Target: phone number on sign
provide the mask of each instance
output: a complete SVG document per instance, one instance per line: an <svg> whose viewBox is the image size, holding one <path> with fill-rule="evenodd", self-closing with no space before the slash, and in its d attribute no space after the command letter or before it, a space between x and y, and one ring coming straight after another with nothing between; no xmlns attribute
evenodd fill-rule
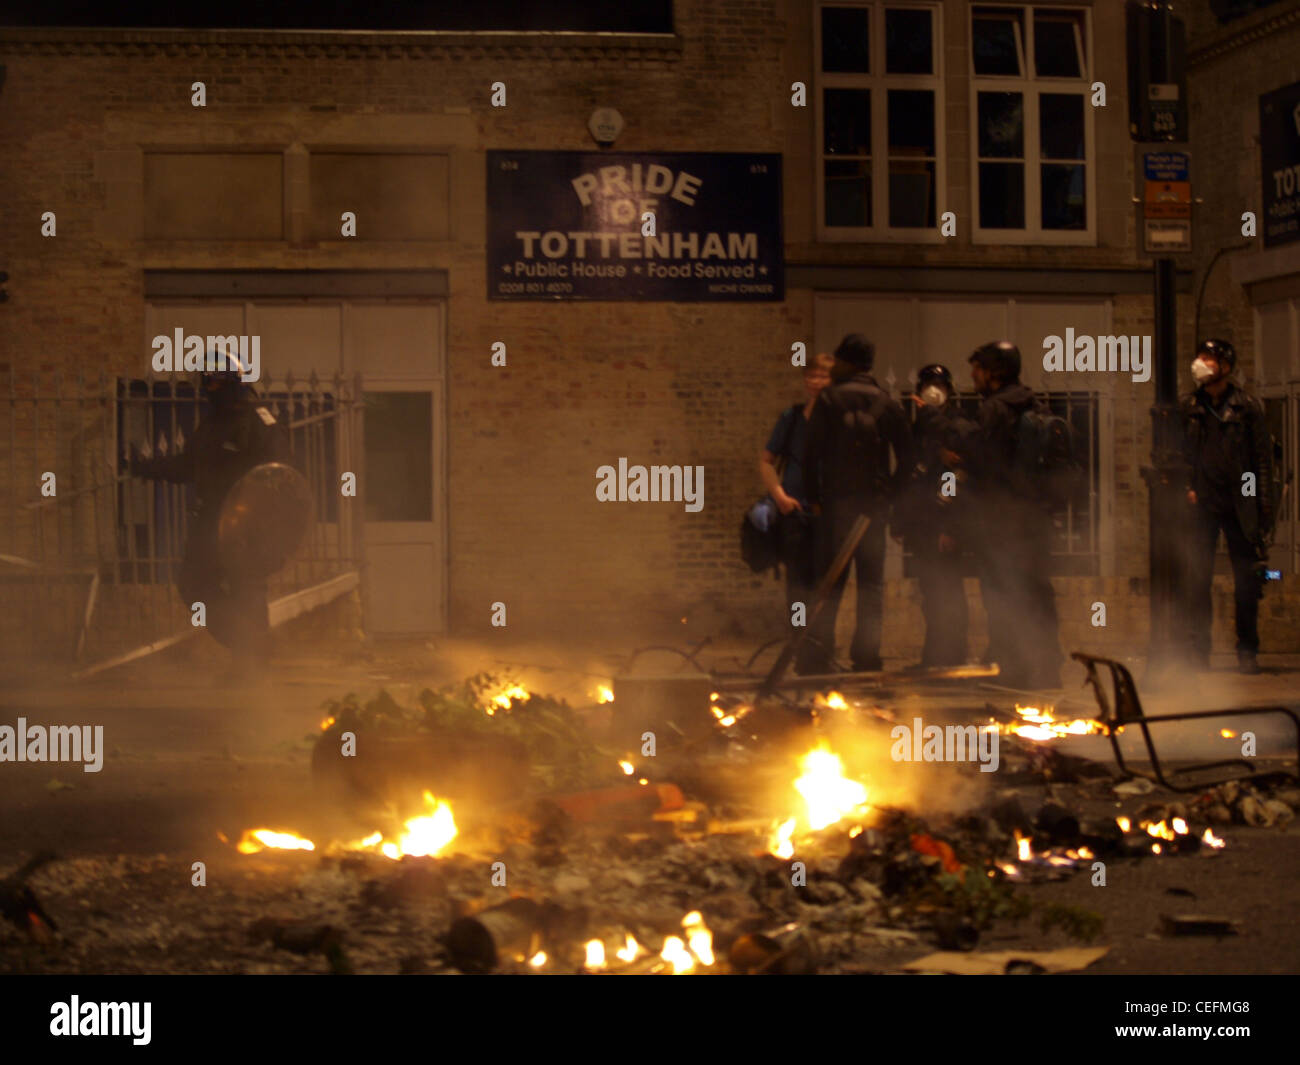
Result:
<svg viewBox="0 0 1300 1065"><path fill-rule="evenodd" d="M546 283L538 282L498 282L498 290L499 294L546 294L573 293L573 286L571 282L550 282Z"/></svg>

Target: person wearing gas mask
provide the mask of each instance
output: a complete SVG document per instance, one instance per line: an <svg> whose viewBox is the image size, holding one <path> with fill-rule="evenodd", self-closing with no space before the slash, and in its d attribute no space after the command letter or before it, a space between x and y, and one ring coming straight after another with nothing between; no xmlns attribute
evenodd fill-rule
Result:
<svg viewBox="0 0 1300 1065"><path fill-rule="evenodd" d="M259 404L252 386L243 381L244 369L234 355L225 355L224 370L217 355L209 353L207 361L212 370L201 374L200 385L210 409L181 450L168 455L142 457L132 445L129 465L131 473L148 479L194 484L196 500L188 515L187 540L176 588L187 607L198 601L204 603L208 632L234 654L236 678L255 674L269 660L269 623L265 579L251 579L222 565L219 557L218 528L222 504L230 488L253 467L270 462L288 462L289 452L287 432L267 407Z"/></svg>
<svg viewBox="0 0 1300 1065"><path fill-rule="evenodd" d="M1200 345L1190 370L1197 388L1181 400L1186 471L1186 497L1190 513L1185 581L1187 640L1193 660L1203 668L1209 665L1212 630L1212 585L1215 555L1220 532L1225 536L1233 573L1238 664L1241 673L1258 673L1258 602L1262 592L1262 571L1267 561L1266 541L1274 522L1274 476L1271 437L1266 428L1263 404L1232 381L1237 356L1231 342L1211 338Z"/></svg>
<svg viewBox="0 0 1300 1065"><path fill-rule="evenodd" d="M959 452L976 428L973 422L962 416L955 398L955 388L950 371L941 364L930 364L919 370L913 400L916 406L912 429L917 461L910 481L896 510L892 530L896 539L903 539L915 562L925 622L925 637L920 666L939 667L961 664L967 660L968 611L961 562L962 551L969 548L969 487Z"/></svg>

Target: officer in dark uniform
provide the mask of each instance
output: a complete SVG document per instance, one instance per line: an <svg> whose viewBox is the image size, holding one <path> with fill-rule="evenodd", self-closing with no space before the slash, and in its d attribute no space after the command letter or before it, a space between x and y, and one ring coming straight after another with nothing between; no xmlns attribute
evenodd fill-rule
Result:
<svg viewBox="0 0 1300 1065"><path fill-rule="evenodd" d="M918 405L912 427L917 462L901 503L895 510L894 533L901 533L917 567L926 632L921 661L923 667L952 666L967 660L968 609L964 588L961 560L962 548L969 548L969 484L958 454L977 427L960 413L951 372L941 364L930 364L918 371L914 401Z"/></svg>
<svg viewBox="0 0 1300 1065"><path fill-rule="evenodd" d="M973 381L982 398L978 414L978 432L964 454L977 504L977 544L982 596L988 618L989 644L985 660L997 663L1007 686L1037 689L1059 687L1062 660L1055 592L1049 576L1052 527L1050 509L1017 482L1015 465L1021 416L1031 408L1043 412L1045 404L1020 380L1021 356L1015 344L1004 341L982 345L970 357Z"/></svg>
<svg viewBox="0 0 1300 1065"><path fill-rule="evenodd" d="M1266 541L1275 520L1273 452L1262 403L1230 380L1236 368L1236 351L1227 340L1211 339L1201 344L1191 368L1197 389L1181 401L1190 521L1185 590L1189 648L1196 663L1208 668L1212 629L1212 584L1215 553L1220 532L1225 536L1234 578L1238 665L1242 673L1258 673L1258 604L1267 557Z"/></svg>
<svg viewBox="0 0 1300 1065"><path fill-rule="evenodd" d="M216 640L230 648L240 669L264 666L269 657L269 624L265 579L251 578L221 564L218 543L218 525L222 503L229 489L253 467L270 462L287 462L289 450L287 432L267 407L258 403L253 388L242 380L243 369L235 356L225 355L225 367L201 374L201 388L211 408L183 449L172 455L143 458L132 449L130 472L149 479L194 484L197 499L188 516L187 545L176 587L187 607L198 601L204 603L207 627ZM217 355L208 354L208 366L220 366Z"/></svg>
<svg viewBox="0 0 1300 1065"><path fill-rule="evenodd" d="M850 656L854 671L878 671L883 667L880 655L886 525L892 505L914 466L911 432L901 407L871 376L875 345L858 334L847 335L836 350L835 383L820 392L808 424L804 461L805 490L810 503L818 513L815 535L816 574L826 574L858 516L867 515L872 521L853 556L857 586L856 624ZM796 667L803 674L828 672L834 652L835 619L848 574L846 566L801 647Z"/></svg>

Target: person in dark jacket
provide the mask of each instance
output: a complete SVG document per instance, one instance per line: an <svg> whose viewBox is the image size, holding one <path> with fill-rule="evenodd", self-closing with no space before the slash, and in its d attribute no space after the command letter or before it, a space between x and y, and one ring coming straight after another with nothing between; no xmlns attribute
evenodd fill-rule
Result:
<svg viewBox="0 0 1300 1065"><path fill-rule="evenodd" d="M1195 662L1208 667L1212 629L1212 584L1215 554L1220 531L1226 540L1234 578L1237 664L1243 673L1258 673L1258 602L1262 592L1262 570L1267 561L1267 540L1275 519L1273 452L1262 403L1230 380L1236 366L1236 351L1228 341L1213 338L1201 344L1191 370L1198 388L1181 400L1190 520L1188 558L1185 578L1187 641Z"/></svg>
<svg viewBox="0 0 1300 1065"><path fill-rule="evenodd" d="M176 587L186 607L202 601L210 634L233 652L238 668L249 669L264 665L269 655L269 624L265 579L250 579L223 566L219 559L218 526L222 503L228 491L247 471L266 462L288 462L288 436L268 407L258 404L253 389L242 380L242 368L235 356L225 355L225 368L201 374L201 387L210 406L210 414L202 419L181 451L166 456L142 457L132 449L130 468L133 474L149 479L194 484L197 499L188 516L186 548ZM208 355L208 366L219 365L216 355Z"/></svg>
<svg viewBox="0 0 1300 1065"><path fill-rule="evenodd" d="M805 489L804 458L808 420L818 396L830 383L834 357L822 352L812 358L802 372L806 401L787 408L778 419L758 463L760 476L781 516L778 531L782 561L785 565L787 605L801 602L807 605L816 579L813 526ZM778 473L777 463L784 463Z"/></svg>
<svg viewBox="0 0 1300 1065"><path fill-rule="evenodd" d="M982 399L978 414L978 429L965 448L964 457L971 476L976 505L977 551L982 596L988 618L989 642L985 661L997 663L1005 685L1022 688L1058 688L1062 661L1055 593L1049 575L1052 528L1050 512L1040 498L1028 494L1015 477L1020 418L1028 409L1044 410L1044 403L1020 381L1021 355L1015 344L1006 341L983 344L970 356L973 382Z"/></svg>
<svg viewBox="0 0 1300 1065"><path fill-rule="evenodd" d="M950 370L939 364L930 364L919 370L913 400L917 406L912 428L917 461L901 505L896 510L895 530L901 530L916 567L926 629L921 661L923 667L952 666L967 661L968 612L961 562L962 550L969 547L970 495L968 477L958 454L975 429L974 423L963 417L955 400L955 388Z"/></svg>
<svg viewBox="0 0 1300 1065"><path fill-rule="evenodd" d="M810 417L805 452L805 486L808 498L818 515L816 537L817 575L825 575L858 516L867 515L872 521L853 556L857 586L856 622L850 657L854 671L878 671L883 667L880 655L886 525L891 506L914 466L911 433L901 406L871 377L875 346L858 334L849 334L836 349L836 382L821 393ZM796 665L798 673L829 672L834 653L835 620L848 572L846 567L801 646Z"/></svg>

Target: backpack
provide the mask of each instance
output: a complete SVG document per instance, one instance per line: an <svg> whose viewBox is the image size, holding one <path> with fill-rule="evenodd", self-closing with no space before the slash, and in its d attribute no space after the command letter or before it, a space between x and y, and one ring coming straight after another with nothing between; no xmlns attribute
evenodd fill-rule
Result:
<svg viewBox="0 0 1300 1065"><path fill-rule="evenodd" d="M1012 484L1017 494L1028 498L1044 500L1058 505L1074 501L1086 482L1084 463L1071 426L1065 419L1053 413L1044 405L1035 404L1020 415L1017 424L1016 444L1013 457Z"/></svg>
<svg viewBox="0 0 1300 1065"><path fill-rule="evenodd" d="M775 570L782 561L779 529L782 516L770 496L765 495L747 510L741 522L741 556L752 572L761 573L769 569ZM784 437L777 454L778 458L785 458L793 434L798 408L804 404L796 404L791 407Z"/></svg>

